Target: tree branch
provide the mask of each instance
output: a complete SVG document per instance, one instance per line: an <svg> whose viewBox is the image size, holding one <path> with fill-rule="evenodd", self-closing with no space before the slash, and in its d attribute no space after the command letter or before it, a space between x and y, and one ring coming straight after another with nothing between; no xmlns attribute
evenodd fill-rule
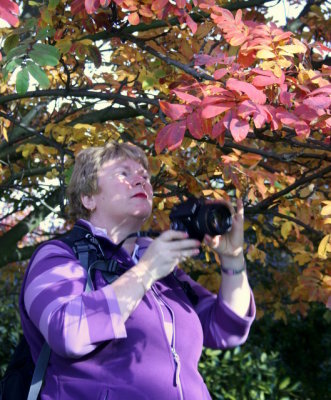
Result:
<svg viewBox="0 0 331 400"><path fill-rule="evenodd" d="M116 100L117 104L126 105L129 103L140 103L154 105L158 105L158 101L144 97L135 98L135 97L126 96L115 93L111 93L99 92L91 90L91 88L87 87L85 88L75 89L73 88L69 90L62 89L39 90L26 92L25 94L20 94L16 93L0 97L0 105L4 104L20 99L43 97L67 98L70 97L82 97L93 98L103 100Z"/></svg>
<svg viewBox="0 0 331 400"><path fill-rule="evenodd" d="M190 67L176 60L174 60L159 52L150 46L146 45L145 40L142 40L132 35L126 34L121 34L121 38L128 40L133 43L134 43L141 49L151 54L160 59L169 65L172 65L190 75L199 81L204 80L209 80L214 81L214 77L203 72L199 72L193 68Z"/></svg>
<svg viewBox="0 0 331 400"><path fill-rule="evenodd" d="M309 182L311 182L315 179L320 178L326 175L331 172L331 164L325 168L313 174L311 174L295 181L293 184L282 190L261 201L261 202L254 206L248 207L246 213L251 214L256 214L267 209L272 205L274 201L284 196L289 193L293 190Z"/></svg>
<svg viewBox="0 0 331 400"><path fill-rule="evenodd" d="M312 234L317 237L318 240L321 240L323 238L324 234L321 232L316 230L309 225L308 225L297 219L288 215L283 214L272 210L266 212L266 214L276 216L293 222L298 225L303 227L306 231Z"/></svg>
<svg viewBox="0 0 331 400"><path fill-rule="evenodd" d="M51 212L50 207L54 207L60 203L59 199L60 189L59 187L47 197L44 202L46 204L41 204L38 206L34 205L34 210L22 220L17 223L14 227L5 233L0 237L0 247L2 251L0 263L0 267L5 266L12 258L13 254L22 254L17 249L17 243L28 233L34 230L47 215Z"/></svg>

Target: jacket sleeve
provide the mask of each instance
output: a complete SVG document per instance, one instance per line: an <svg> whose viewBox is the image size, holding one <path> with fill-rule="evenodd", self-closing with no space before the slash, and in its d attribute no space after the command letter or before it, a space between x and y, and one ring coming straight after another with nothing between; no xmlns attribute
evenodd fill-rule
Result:
<svg viewBox="0 0 331 400"><path fill-rule="evenodd" d="M44 337L53 351L64 357L78 358L93 351L101 343L108 340L126 337L126 331L117 300L111 285L89 292L84 292L86 283L87 272L81 265L70 248L61 242L55 240L43 246L38 250L31 263L24 288L24 305L28 316Z"/></svg>
<svg viewBox="0 0 331 400"><path fill-rule="evenodd" d="M179 268L175 273L178 279L188 282L198 297L198 301L194 308L199 317L203 329L204 339L204 346L212 348L223 349L237 346L245 342L248 336L250 328L255 318L256 310L254 298L252 291L251 294L250 306L246 316L242 317L235 313L226 303L222 297L221 290L217 295L213 294L192 279Z"/></svg>

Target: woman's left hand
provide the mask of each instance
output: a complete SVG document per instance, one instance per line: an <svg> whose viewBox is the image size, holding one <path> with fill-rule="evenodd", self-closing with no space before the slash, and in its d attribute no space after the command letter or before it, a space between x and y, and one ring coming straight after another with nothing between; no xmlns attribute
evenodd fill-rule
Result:
<svg viewBox="0 0 331 400"><path fill-rule="evenodd" d="M241 199L237 199L237 213L231 203L224 201L221 202L228 207L232 215L232 227L230 231L224 235L220 235L213 237L205 235L204 239L205 243L215 251L216 251L221 258L238 258L243 256L244 234L244 210L243 203Z"/></svg>

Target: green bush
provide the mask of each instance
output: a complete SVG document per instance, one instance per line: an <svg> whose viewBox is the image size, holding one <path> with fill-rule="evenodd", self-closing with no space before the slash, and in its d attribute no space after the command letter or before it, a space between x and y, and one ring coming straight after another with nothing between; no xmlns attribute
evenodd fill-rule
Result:
<svg viewBox="0 0 331 400"><path fill-rule="evenodd" d="M0 329L0 377L2 376L7 366L9 360L19 340L21 333L22 333L21 328L18 304L18 296L21 285L21 276L22 274L10 271L9 274L4 268L0 274L0 291L1 295L0 308L0 322L1 320Z"/></svg>
<svg viewBox="0 0 331 400"><path fill-rule="evenodd" d="M199 364L199 369L214 400L248 400L255 399L259 400L272 399L286 400L300 398L301 388L301 384L297 382L292 382L290 377L285 374L282 368L279 354L275 352L266 353L260 348L248 346L243 346L230 350L222 351L218 350L204 349L202 357Z"/></svg>

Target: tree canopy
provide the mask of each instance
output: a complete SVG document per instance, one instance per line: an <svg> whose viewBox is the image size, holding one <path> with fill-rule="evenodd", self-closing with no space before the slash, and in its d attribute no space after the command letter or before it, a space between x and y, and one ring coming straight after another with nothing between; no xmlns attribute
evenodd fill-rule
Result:
<svg viewBox="0 0 331 400"><path fill-rule="evenodd" d="M269 12L276 3L269 0L225 1L209 0L84 0L32 0L26 1L0 0L0 17L9 24L1 29L0 161L1 213L0 227L1 267L20 265L30 258L35 245L64 227L56 222L65 215L65 187L71 172L75 154L87 146L104 145L108 140L130 141L143 148L149 158L155 195L153 216L144 227L162 230L169 227L168 215L173 205L190 194L214 199L243 197L245 208L246 252L260 316L267 312L285 320L288 313L306 313L311 303L318 302L331 309L331 204L330 193L331 171L331 113L330 50L331 33L328 27L330 1L307 1L296 19L288 19L283 27L277 26ZM211 290L218 288L220 276L217 267L217 257L205 250L204 260L194 260L185 265ZM290 0L291 8L304 2Z"/></svg>

